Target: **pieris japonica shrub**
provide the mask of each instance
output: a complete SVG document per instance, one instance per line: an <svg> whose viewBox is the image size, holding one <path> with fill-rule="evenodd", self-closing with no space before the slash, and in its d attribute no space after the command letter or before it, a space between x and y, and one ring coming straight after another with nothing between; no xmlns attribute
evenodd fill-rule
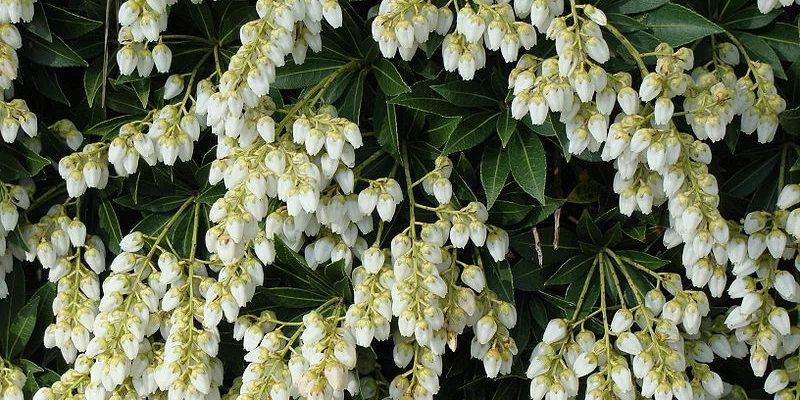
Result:
<svg viewBox="0 0 800 400"><path fill-rule="evenodd" d="M4 0L0 8L0 399L480 399L797 399L800 395L800 62L799 0L744 0L464 0L162 0L84 1Z"/></svg>

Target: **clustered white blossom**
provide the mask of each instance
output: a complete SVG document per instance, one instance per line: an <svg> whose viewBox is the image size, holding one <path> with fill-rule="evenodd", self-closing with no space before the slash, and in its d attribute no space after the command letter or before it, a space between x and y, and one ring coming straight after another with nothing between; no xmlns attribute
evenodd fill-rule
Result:
<svg viewBox="0 0 800 400"><path fill-rule="evenodd" d="M449 5L439 8L429 2L421 0L383 0L380 5L379 14L372 22L372 36L378 44L384 57L391 58L398 52L403 60L410 60L420 46L425 46L430 34L435 33L444 36L442 47L444 66L447 71L458 71L463 79L468 80L473 78L475 71L484 67L486 60L485 48L493 51L500 50L506 62L514 62L518 57L520 48L529 49L536 44L536 31L531 24L516 20L515 8L506 2L477 2L473 4L467 3L455 13L456 29L451 32L454 14ZM533 9L530 3L516 9L517 16L524 17L531 13ZM534 10L537 16L549 14L549 7L545 10ZM532 20L540 26L545 22L532 15ZM563 7L563 0L552 3L554 8Z"/></svg>
<svg viewBox="0 0 800 400"><path fill-rule="evenodd" d="M719 375L712 371L707 364L714 360L715 353L723 359L732 355L731 345L723 336L715 333L718 329L702 322L710 309L706 295L702 292L682 289L679 275L665 273L659 274L653 273L657 281L656 288L644 293L634 286L638 304L628 309L624 303L610 319L606 315L606 310L602 309L605 332L599 339L592 331L583 329L584 321L554 319L549 322L539 344L534 348L527 374L532 378L530 398L572 398L578 395L578 379L586 376L586 399L604 399L609 392L622 399L634 399L640 396L659 399L719 399L731 388L725 386ZM616 275L617 271L603 265L600 276ZM618 272L628 278L627 265L617 264ZM665 289L672 298L668 300L661 288Z"/></svg>
<svg viewBox="0 0 800 400"><path fill-rule="evenodd" d="M476 201L458 209L452 205L451 160L437 157L434 170L404 189L393 177L370 179L358 175L355 150L362 146L361 129L319 100L328 85L348 64L307 92L290 111L278 110L268 94L277 70L291 52L295 64L303 63L308 48L319 52L323 19L335 28L342 25L342 11L336 0L258 0L258 18L240 27L241 46L222 75L198 81L191 107L187 107L195 74L167 77L164 100L186 93L181 101L150 112L145 119L126 124L110 143L94 143L60 161L59 171L72 198L107 184L109 161L121 177L136 173L140 156L150 165L190 159L202 128L209 127L218 138L217 153L208 175L210 184L224 183L226 193L213 204L208 218L214 225L204 234L210 260L175 254L162 239L134 232L125 237L101 289L97 275L105 269L104 244L58 206L36 225L26 225L22 233L31 250L20 258L39 259L60 287L54 306L57 321L46 330L45 345L59 347L65 359L76 364L54 386L39 391L35 398L221 398L222 364L218 358L221 318L234 323L234 338L243 341L248 365L225 399L345 398L369 387L359 376L357 347L392 338L394 364L408 370L390 381L391 398L430 399L439 391L443 352L456 350L458 336L472 327L471 356L482 361L489 378L509 373L517 348L508 331L516 325L516 309L487 286L484 260L503 261L510 243L507 232L487 224L487 207ZM512 115L541 125L553 111L565 125L571 154L597 151L618 170L613 183L622 214L650 213L653 207L668 202L670 225L663 238L667 248L683 244L683 261L689 281L719 297L727 286L726 263L731 262L735 278L727 293L743 300L722 319L708 321L709 303L704 292L683 289L679 275L651 272L657 288L642 294L633 286L639 304L619 308L611 319L602 308L605 331L599 339L578 320L552 319L530 358L531 399L563 399L578 396L579 378L586 377L586 398L601 399L611 393L623 399L719 398L731 389L707 366L714 358L743 357L749 353L755 375L764 376L769 356L788 359L767 377L764 389L782 399L798 393L800 332L770 292L774 289L785 302L800 303L800 286L779 262L793 257L800 232L800 209L786 210L800 201L800 185L786 186L778 201L779 211L748 214L742 228L720 217L717 181L708 171L712 151L702 140L720 141L736 115L740 115L742 131L765 143L774 137L785 102L777 94L770 65L746 59L747 75L738 78L732 67L739 63L739 49L731 42L716 45L713 64L695 68L692 50L660 44L652 73L641 63L642 83L637 91L630 73L607 73L601 65L611 57L602 26L614 33L601 9L581 4L565 17L563 0L517 0L511 3L474 2L453 10L420 0L383 0L371 31L384 56L410 60L434 33L445 36L442 49L445 68L469 80L485 63L485 50L500 50L506 62L519 60L509 79ZM303 255L309 268L340 261L352 278L355 302L347 307L341 298L304 315L301 323L281 322L273 312L239 315L264 282L264 266L276 260L276 246L284 245ZM161 38L173 0L127 0L120 9L118 64L123 75L169 71L171 52ZM19 128L34 137L37 120L20 99L5 103L1 133L6 142L14 142ZM0 242L16 225L16 208L28 203L26 191L7 184L0 198ZM394 220L398 205L408 200L411 223L382 248L384 223ZM537 30L555 42L557 55L547 60L518 52L535 46ZM50 127L75 150L84 138L69 121L61 121ZM22 380L2 364L0 380L15 397ZM679 97L692 134L679 132L672 120ZM417 183L439 206L431 208L413 200ZM14 49L14 25L0 25L0 39ZM436 221L416 221L415 209L435 212ZM762 12L792 2L758 1ZM0 279L10 268L10 258L0 254ZM78 303L63 298L69 293L86 299ZM618 260L616 270L627 278L624 263ZM376 233L372 246L363 236Z"/></svg>
<svg viewBox="0 0 800 400"><path fill-rule="evenodd" d="M170 7L177 3L177 0L127 0L119 6L118 21L122 27L118 33L118 42L123 46L117 51L116 58L121 75L130 75L136 70L141 77L149 76L154 66L159 73L169 72L172 60L172 53L170 49L161 39L161 32L166 30ZM151 43L156 43L151 49L147 46ZM192 0L193 4L201 1Z"/></svg>
<svg viewBox="0 0 800 400"><path fill-rule="evenodd" d="M26 376L20 368L12 364L8 361L0 358L0 399L5 400L23 400L24 397L22 389L26 380Z"/></svg>
<svg viewBox="0 0 800 400"><path fill-rule="evenodd" d="M764 14L768 13L773 10L776 9L789 6L793 4L800 4L800 1L796 0L758 0L757 3L760 12Z"/></svg>
<svg viewBox="0 0 800 400"><path fill-rule="evenodd" d="M8 236L16 229L19 224L20 210L26 210L30 205L29 193L24 186L9 184L0 181L0 299L5 298L9 293L9 289L5 280L6 274L10 273L13 267L13 260L8 241Z"/></svg>

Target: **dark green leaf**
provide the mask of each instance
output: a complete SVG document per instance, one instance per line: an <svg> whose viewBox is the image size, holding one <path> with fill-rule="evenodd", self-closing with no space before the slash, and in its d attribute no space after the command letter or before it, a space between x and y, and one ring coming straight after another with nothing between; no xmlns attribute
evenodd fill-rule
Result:
<svg viewBox="0 0 800 400"><path fill-rule="evenodd" d="M4 299L0 299L0 344L4 350L3 355L6 358L10 358L9 351L11 340L11 326L25 302L25 276L24 271L17 264L13 270L4 277L10 293Z"/></svg>
<svg viewBox="0 0 800 400"><path fill-rule="evenodd" d="M58 35L65 39L70 39L78 37L94 30L102 26L103 22L70 12L64 9L48 3L44 3L47 11L47 17L52 28Z"/></svg>
<svg viewBox="0 0 800 400"><path fill-rule="evenodd" d="M222 45L239 40L239 29L245 23L258 17L254 5L247 2L233 1L225 2L213 3L214 14L219 16L219 23L217 36L218 42Z"/></svg>
<svg viewBox="0 0 800 400"><path fill-rule="evenodd" d="M119 132L119 128L126 123L143 119L144 115L122 115L105 120L84 130L84 134L88 136L97 136L101 137L105 140L111 139L117 136Z"/></svg>
<svg viewBox="0 0 800 400"><path fill-rule="evenodd" d="M62 89L57 76L53 70L49 68L35 67L33 75L32 84L41 94L50 99L56 101L70 107L70 102Z"/></svg>
<svg viewBox="0 0 800 400"><path fill-rule="evenodd" d="M582 276L586 276L590 270L595 258L588 255L577 255L564 262L558 269L546 282L546 286L559 285L563 285L571 283Z"/></svg>
<svg viewBox="0 0 800 400"><path fill-rule="evenodd" d="M657 257L644 252L632 250L623 250L619 251L616 251L616 254L623 259L624 262L626 258L636 263L644 266L652 270L656 270L660 268L669 264L669 261Z"/></svg>
<svg viewBox="0 0 800 400"><path fill-rule="evenodd" d="M314 308L329 300L331 298L322 294L309 290L299 288L287 287L273 287L271 288L265 288L261 290L268 298L278 306L290 308Z"/></svg>
<svg viewBox="0 0 800 400"><path fill-rule="evenodd" d="M510 172L510 167L505 153L498 146L486 146L483 153L480 165L480 176L487 200L487 207L491 209L503 188Z"/></svg>
<svg viewBox="0 0 800 400"><path fill-rule="evenodd" d="M512 174L517 182L524 191L532 196L541 203L545 202L544 192L547 170L545 151L537 135L529 135L525 138L520 135L516 135L509 144L508 151L508 157Z"/></svg>
<svg viewBox="0 0 800 400"><path fill-rule="evenodd" d="M195 201L202 204L212 205L216 200L224 196L227 190L222 183L216 185L210 186L206 189L200 193Z"/></svg>
<svg viewBox="0 0 800 400"><path fill-rule="evenodd" d="M604 238L603 233L594 221L594 219L585 208L578 222L576 231L580 239L586 242L589 242L601 246L604 244Z"/></svg>
<svg viewBox="0 0 800 400"><path fill-rule="evenodd" d="M177 209L186 202L187 196L175 195L166 196L159 198L138 199L141 201L135 203L130 195L125 196L114 199L114 202L128 208L145 211L156 212L165 212L175 210Z"/></svg>
<svg viewBox="0 0 800 400"><path fill-rule="evenodd" d="M150 79L141 79L132 81L131 84L143 108L147 108L148 101L150 93Z"/></svg>
<svg viewBox="0 0 800 400"><path fill-rule="evenodd" d="M361 108L363 101L364 86L367 72L367 70L363 70L359 73L357 78L353 80L352 85L348 88L348 92L346 96L344 96L344 101L340 109L340 116L348 119L356 123L359 123L360 119Z"/></svg>
<svg viewBox="0 0 800 400"><path fill-rule="evenodd" d="M23 46L21 50L22 55L32 61L39 64L52 67L61 67L88 66L87 62L64 42L60 37L53 35L53 39L52 43L45 40L35 35L23 35Z"/></svg>
<svg viewBox="0 0 800 400"><path fill-rule="evenodd" d="M48 20L44 6L44 2L34 3L34 16L30 23L24 25L27 30L48 42L52 42L53 38L49 25Z"/></svg>
<svg viewBox="0 0 800 400"><path fill-rule="evenodd" d="M501 141L503 147L506 147L511 137L515 132L518 121L512 117L509 109L505 109L499 116L496 123L496 129Z"/></svg>
<svg viewBox="0 0 800 400"><path fill-rule="evenodd" d="M513 276L509 262L505 260L496 263L491 257L486 257L485 260L488 260L488 267L485 273L486 275L487 287L496 293L499 299L508 303L515 304L514 295L514 283Z"/></svg>
<svg viewBox="0 0 800 400"><path fill-rule="evenodd" d="M444 147L443 154L450 154L469 149L483 142L486 138L490 136L495 129L495 121L499 114L488 112L484 112L471 115L463 120L460 124L456 134L451 135Z"/></svg>
<svg viewBox="0 0 800 400"><path fill-rule="evenodd" d="M17 142L11 145L6 145L6 149L26 171L28 175L26 176L34 176L39 173L42 169L51 164L51 162L33 151L27 147ZM9 160L4 158L3 164L7 160ZM19 134L23 134L20 130Z"/></svg>
<svg viewBox="0 0 800 400"><path fill-rule="evenodd" d="M411 88L403 81L402 77L393 64L387 60L382 58L377 61L373 67L378 84L381 89L389 98L403 93L411 92Z"/></svg>
<svg viewBox="0 0 800 400"><path fill-rule="evenodd" d="M668 0L616 0L602 9L610 13L629 14L634 14L658 8L668 2Z"/></svg>
<svg viewBox="0 0 800 400"><path fill-rule="evenodd" d="M738 197L743 197L751 195L764 181L769 175L773 173L779 159L779 153L773 153L764 158L758 159L743 167L729 178L721 187L721 191L725 192Z"/></svg>
<svg viewBox="0 0 800 400"><path fill-rule="evenodd" d="M343 61L320 58L308 57L303 64L298 65L291 61L279 69L275 81L272 86L277 89L296 89L309 87L314 85L327 76L336 71L344 65Z"/></svg>
<svg viewBox="0 0 800 400"><path fill-rule="evenodd" d="M793 62L800 59L800 37L798 34L798 26L779 22L772 25L770 29L763 34L759 35L761 39L768 43L774 49L781 60L786 61Z"/></svg>
<svg viewBox="0 0 800 400"><path fill-rule="evenodd" d="M400 156L399 145L398 129L396 111L394 105L386 103L385 101L378 101L374 113L374 118L376 122L375 134L376 138L382 149L395 158L402 161Z"/></svg>
<svg viewBox="0 0 800 400"><path fill-rule="evenodd" d="M192 237L194 229L194 212L183 212L171 227L168 234L168 239L177 256L183 258L189 258L193 246Z"/></svg>
<svg viewBox="0 0 800 400"><path fill-rule="evenodd" d="M501 100L496 99L492 94L488 86L477 82L471 81L456 80L452 82L444 84L431 86L432 89L451 103L460 107L495 107L501 104Z"/></svg>
<svg viewBox="0 0 800 400"><path fill-rule="evenodd" d="M623 33L629 33L644 29L647 27L635 19L626 15L614 13L608 13L607 16L608 23L615 27Z"/></svg>
<svg viewBox="0 0 800 400"><path fill-rule="evenodd" d="M394 104L431 114L442 116L456 116L463 111L458 107L443 99L434 91L430 87L430 82L426 81L422 81L413 85L410 93L401 94L394 98L389 100L389 104Z"/></svg>
<svg viewBox="0 0 800 400"><path fill-rule="evenodd" d="M84 73L84 88L89 106L90 108L94 106L94 99L101 89L104 77L103 62L103 58L96 58L89 66Z"/></svg>
<svg viewBox="0 0 800 400"><path fill-rule="evenodd" d="M751 30L761 28L768 25L774 21L781 12L778 10L774 10L766 14L762 14L755 6L743 9L731 14L725 18L721 25L727 29L734 29Z"/></svg>
<svg viewBox="0 0 800 400"><path fill-rule="evenodd" d="M203 34L206 38L211 38L213 37L215 25L213 15L211 9L207 3L193 3L191 4L186 4L185 7L190 20L193 27Z"/></svg>
<svg viewBox="0 0 800 400"><path fill-rule="evenodd" d="M21 353L30 338L36 323L38 310L39 298L33 298L16 313L14 320L9 327L7 358L12 359Z"/></svg>
<svg viewBox="0 0 800 400"><path fill-rule="evenodd" d="M669 3L661 7L647 13L643 18L641 22L653 31L654 35L661 40L666 42L673 46L680 46L710 35L723 32L723 29L703 16L687 8L677 4Z"/></svg>
<svg viewBox="0 0 800 400"><path fill-rule="evenodd" d="M457 128L462 119L462 116L448 117L444 117L436 115L428 115L427 118L428 124L428 132L430 144L436 147L440 147L444 145Z"/></svg>
<svg viewBox="0 0 800 400"><path fill-rule="evenodd" d="M780 116L780 124L786 132L794 136L800 135L800 107L799 107L784 111Z"/></svg>
<svg viewBox="0 0 800 400"><path fill-rule="evenodd" d="M573 310L577 308L582 292L584 295L580 309L575 318L581 318L589 314L593 309L600 297L601 292L599 282L599 272L595 271L589 276L587 269L583 276L579 276L575 281L571 282L567 288L565 295L565 299L569 302L573 304ZM584 293L584 288L587 290Z"/></svg>
<svg viewBox="0 0 800 400"><path fill-rule="evenodd" d="M540 267L537 262L523 259L515 263L512 269L514 279L515 289L525 291L538 291L543 289L547 280L556 270L556 266L548 266Z"/></svg>
<svg viewBox="0 0 800 400"><path fill-rule="evenodd" d="M739 40L753 59L758 61L765 62L771 65L775 76L782 79L786 79L786 75L781 64L781 62L774 50L764 40L757 36L746 32L735 31L733 33Z"/></svg>
<svg viewBox="0 0 800 400"><path fill-rule="evenodd" d="M122 235L118 217L111 202L106 198L101 198L98 211L100 219L100 228L104 241L113 253L118 254L121 250L119 245Z"/></svg>

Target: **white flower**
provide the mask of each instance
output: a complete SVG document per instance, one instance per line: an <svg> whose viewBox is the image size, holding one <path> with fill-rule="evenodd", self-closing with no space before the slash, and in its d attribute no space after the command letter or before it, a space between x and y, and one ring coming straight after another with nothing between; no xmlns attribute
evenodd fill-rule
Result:
<svg viewBox="0 0 800 400"><path fill-rule="evenodd" d="M783 209L787 209L797 204L800 200L800 185L795 184L791 184L784 187L781 192L776 203L777 207Z"/></svg>
<svg viewBox="0 0 800 400"><path fill-rule="evenodd" d="M551 319L548 323L541 340L546 343L554 343L559 341L566 337L567 333L567 329L568 325L566 320L560 319Z"/></svg>
<svg viewBox="0 0 800 400"><path fill-rule="evenodd" d="M768 394L773 394L787 387L789 383L790 379L789 375L787 371L783 369L776 369L771 372L766 379L764 385L764 389Z"/></svg>

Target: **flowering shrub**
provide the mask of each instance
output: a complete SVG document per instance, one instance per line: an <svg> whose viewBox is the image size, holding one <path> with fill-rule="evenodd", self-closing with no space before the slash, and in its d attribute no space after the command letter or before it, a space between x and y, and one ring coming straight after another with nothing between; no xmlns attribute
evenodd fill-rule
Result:
<svg viewBox="0 0 800 400"><path fill-rule="evenodd" d="M800 254L800 151L795 138L800 132L800 9L790 0L598 0L427 1L283 0L149 0L58 2L11 0L0 2L0 305L0 399L331 399L350 398L691 399L798 398L800 394Z"/></svg>

